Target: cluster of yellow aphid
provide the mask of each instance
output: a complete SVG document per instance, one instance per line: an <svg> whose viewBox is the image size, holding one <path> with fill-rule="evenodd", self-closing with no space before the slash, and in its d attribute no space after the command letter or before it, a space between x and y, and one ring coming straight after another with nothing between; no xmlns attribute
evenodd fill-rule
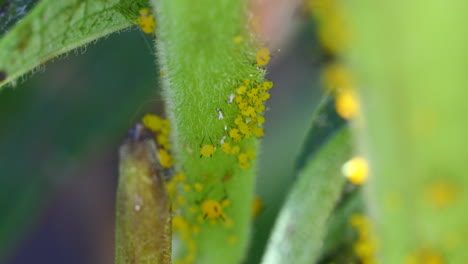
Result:
<svg viewBox="0 0 468 264"><path fill-rule="evenodd" d="M365 216L361 214L355 214L350 217L350 225L357 231L358 237L357 241L353 244L353 250L354 254L358 257L362 264L374 264L378 263L376 259L377 243L375 237L373 236L371 223L369 219Z"/></svg>
<svg viewBox="0 0 468 264"><path fill-rule="evenodd" d="M237 155L239 167L244 169L250 167L250 161L255 159L255 154L252 148L242 152L240 146L234 143L238 143L244 138L248 139L252 136L261 137L265 134L262 125L266 120L262 115L266 108L264 104L270 97L268 91L273 87L273 83L268 81L255 85L249 80L244 80L240 86L235 89L235 93L230 96L229 104L235 102L238 108L239 112L234 121L234 125L228 132L230 142L225 142L223 138L221 145L221 149L224 153L229 154ZM270 51L266 48L260 48L256 54L256 61L258 66L263 67L270 61ZM216 152L216 146L212 144L201 146L200 157L210 157ZM234 43L239 43L243 40L241 36L237 36L233 38Z"/></svg>
<svg viewBox="0 0 468 264"><path fill-rule="evenodd" d="M157 156L159 160L161 166L168 168L172 167L173 163L173 159L170 153L170 144L169 139L170 131L170 121L151 114L148 114L143 117L142 121L145 127L155 133L155 139L158 146Z"/></svg>
<svg viewBox="0 0 468 264"><path fill-rule="evenodd" d="M219 222L223 223L226 228L232 228L233 222L224 211L232 202L226 196L219 200L203 198L207 193L203 194L204 186L199 182L188 182L183 172L179 172L166 183L166 189L172 201L173 216L172 221L172 228L186 244L186 253L184 257L176 261L176 263L193 263L196 257L197 249L195 238L200 232L202 225L206 220L211 225L215 225ZM273 87L273 83L268 81L258 84L253 83L249 80L245 80L234 92L230 97L229 104L235 103L239 113L234 119L230 130L226 130L227 135L221 141L221 149L224 154L236 155L240 168L247 168L251 166L250 162L255 159L255 152L253 148L241 149L240 141L252 137L262 137L264 133L262 125L265 121L263 114L265 110L264 102L270 98L268 91ZM161 165L166 168L172 167L173 159L170 154L170 146L169 141L170 125L169 121L154 115L148 114L143 117L143 122L145 126L156 134L156 141L158 145L158 158ZM256 59L258 66L262 67L267 64L270 59L270 54L267 48L261 48L256 55ZM218 150L214 144L200 145L200 157L210 157ZM151 26L149 20L149 11L143 11L138 22L143 31ZM256 217L262 209L262 200L256 199L252 205L252 214ZM236 235L230 235L227 242L231 244L237 241ZM237 36L232 40L236 43L241 43L244 38ZM230 179L229 174L222 179L222 184ZM187 197L194 199L193 203L187 203ZM191 214L195 220L187 219ZM198 202L196 196L202 197ZM189 206L194 203L198 206ZM189 216L184 216L187 211ZM224 118L221 111L220 116Z"/></svg>
<svg viewBox="0 0 468 264"><path fill-rule="evenodd" d="M231 219L224 213L224 209L230 205L230 200L226 198L219 201L211 199L204 199L194 202L199 205L187 208L188 204L184 197L192 197L198 194L203 195L204 185L198 182L193 184L189 184L183 172L178 172L166 185L167 191L173 202L173 207L174 215L172 221L173 231L178 233L180 239L186 243L186 255L174 263L185 264L191 263L195 260L197 252L197 245L194 238L200 233L203 225L207 220L210 225L215 225L219 222L223 222L226 227L232 227L233 223ZM188 212L196 221L189 220L183 216L182 211ZM228 242L236 239L235 236L231 236Z"/></svg>
<svg viewBox="0 0 468 264"><path fill-rule="evenodd" d="M249 168L251 160L255 159L255 154L252 148L245 151L241 151L239 145L234 145L245 138L249 138L252 136L261 137L265 134L261 125L266 121L262 114L265 110L264 102L270 98L269 92L267 91L273 87L273 83L268 81L255 86L250 84L250 80L245 80L241 86L236 89L236 95L233 100L237 105L239 110L239 114L234 121L235 127L231 128L228 135L232 142L224 142L221 146L222 151L227 154L232 154L237 155L240 168Z"/></svg>
<svg viewBox="0 0 468 264"><path fill-rule="evenodd" d="M147 34L153 34L156 28L156 23L154 18L150 11L150 9L146 8L144 8L139 11L139 16L136 22L140 27L143 32Z"/></svg>

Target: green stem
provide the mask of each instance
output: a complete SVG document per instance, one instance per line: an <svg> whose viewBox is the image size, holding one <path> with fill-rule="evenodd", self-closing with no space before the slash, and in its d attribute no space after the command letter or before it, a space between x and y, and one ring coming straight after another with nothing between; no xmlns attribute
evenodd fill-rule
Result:
<svg viewBox="0 0 468 264"><path fill-rule="evenodd" d="M229 131L237 126L234 121L240 114L236 103L229 103L230 97L248 79L251 87L263 83L264 71L255 64L255 47L247 26L246 2L234 0L163 0L153 1L158 23L156 44L163 82L163 92L166 102L166 111L172 126L172 141L177 170L185 172L186 177L183 182L184 190L177 190L174 196L176 221L174 227L181 243L181 248L175 251L176 259L184 263L193 262L208 264L213 263L239 263L244 256L248 244L251 216L251 202L253 197L256 162L252 154L246 169L240 166L238 159L247 153L253 154L257 151L258 139L251 137L237 142L229 135ZM201 205L206 200L231 203L223 209L223 216L215 217L207 217ZM240 148L240 152L236 154L226 154L221 149L222 140ZM201 156L202 145L212 145L217 149L209 157ZM237 42L232 40L238 35L244 40Z"/></svg>
<svg viewBox="0 0 468 264"><path fill-rule="evenodd" d="M136 134L136 138L130 138L125 141L120 150L120 159L119 180L117 193L116 214L116 243L115 263L120 264L146 263L171 264L171 220L170 201L166 192L161 170L156 169L155 164L157 164L156 153L156 145L153 139L145 139Z"/></svg>

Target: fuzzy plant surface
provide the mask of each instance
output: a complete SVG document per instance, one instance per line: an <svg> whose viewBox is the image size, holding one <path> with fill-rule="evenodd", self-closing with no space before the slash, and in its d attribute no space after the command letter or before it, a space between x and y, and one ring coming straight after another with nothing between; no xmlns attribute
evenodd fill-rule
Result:
<svg viewBox="0 0 468 264"><path fill-rule="evenodd" d="M355 129L359 138L361 150L370 161L371 175L366 194L378 241L379 261L383 263L441 263L462 264L468 261L467 240L468 236L466 202L468 198L468 178L466 172L468 152L467 143L468 105L466 101L468 78L466 68L468 57L467 11L468 3L464 1L439 2L435 1L396 1L388 2L361 0L357 1L344 1L353 37L349 49L344 54L348 64L356 75L365 123Z"/></svg>
<svg viewBox="0 0 468 264"><path fill-rule="evenodd" d="M105 1L79 0L65 0L61 1L41 0L23 19L10 29L9 33L0 39L0 90L6 83L15 83L18 78L31 71L38 70L47 62L78 48L84 53L86 44L117 31L130 27L138 17L138 11L142 8L148 6L148 1L143 0L133 1L126 0L122 1L114 0Z"/></svg>
<svg viewBox="0 0 468 264"><path fill-rule="evenodd" d="M201 1L175 0L153 1L158 24L156 45L158 59L161 69L163 92L166 102L166 113L172 124L172 148L175 161L175 169L185 176L180 180L174 194L174 215L173 226L178 243L174 244L176 263L231 263L238 263L243 259L248 245L251 220L251 212L250 207L253 197L258 140L263 134L262 124L264 120L262 113L266 107L261 103L269 97L266 90L272 87L270 82L264 82L265 71L258 61L257 51L260 47L256 43L248 27L248 16L245 1L224 0L220 1L206 0Z"/></svg>

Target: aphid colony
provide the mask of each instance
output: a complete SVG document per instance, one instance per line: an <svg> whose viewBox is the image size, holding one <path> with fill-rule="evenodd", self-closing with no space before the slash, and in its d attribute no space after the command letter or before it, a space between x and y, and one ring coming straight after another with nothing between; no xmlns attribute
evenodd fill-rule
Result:
<svg viewBox="0 0 468 264"><path fill-rule="evenodd" d="M250 161L255 159L255 154L253 149L248 149L242 152L239 143L244 138L248 139L253 136L257 137L261 137L264 135L264 131L261 125L266 121L262 114L265 110L264 102L270 98L270 94L267 91L273 87L273 82L268 81L255 85L251 84L251 80L245 80L240 86L235 89L235 94L230 95L228 103L236 103L239 113L235 119L232 128L227 131L228 139L223 138L221 145L222 152L233 155L237 155L239 167L244 169L250 167ZM202 145L200 153L202 157L210 157L216 152L216 146L212 144L210 145Z"/></svg>
<svg viewBox="0 0 468 264"><path fill-rule="evenodd" d="M169 176L163 177L169 180L166 183L166 191L171 199L173 212L172 225L173 229L185 243L187 247L186 255L180 260L180 263L190 263L194 261L196 256L197 248L194 237L200 233L202 224L206 221L211 225L215 225L219 222L223 222L226 227L232 226L232 221L222 210L230 205L230 201L225 192L220 200L208 199L206 195L210 194L210 190L205 190L204 185L199 182L192 184L188 183L184 172L179 172L172 177ZM172 169L174 159L170 153L171 145L169 144L170 124L169 120L160 117L152 114L146 114L142 120L145 127L153 132L158 146L156 155L161 166L167 169ZM196 218L196 222L194 223L185 218L179 211L186 208L188 212ZM191 194L190 197L198 197L199 199L191 203L186 200L187 194ZM232 235L229 240L235 241L236 237ZM190 204L196 204L191 206L187 208Z"/></svg>
<svg viewBox="0 0 468 264"><path fill-rule="evenodd" d="M197 252L196 236L205 228L206 224L213 226L220 224L230 231L234 224L232 219L224 212L232 204L224 184L231 179L232 174L225 175L219 179L206 182L202 179L195 182L188 180L183 171L179 171L165 183L167 192L171 198L173 213L172 224L173 230L185 244L185 254L182 258L178 259L178 263L191 263L195 260ZM221 149L223 155L235 155L239 168L244 169L251 167L251 161L255 159L255 152L253 148L242 149L241 140L253 137L262 137L264 133L262 126L265 121L263 114L265 110L264 102L270 98L268 91L273 87L273 83L268 81L260 83L255 83L245 79L239 86L234 88L227 101L229 105L235 104L238 113L234 120L230 119L232 123L225 126L225 134L218 144L200 144L200 158L210 158L216 153L217 149ZM174 172L173 166L174 160L171 154L171 146L169 142L170 126L169 120L150 114L143 116L142 121L146 128L154 132L158 146L157 157L161 166ZM257 52L256 59L258 67L264 66L270 59L269 50L262 48ZM255 218L262 209L262 200L256 199L252 205L252 213ZM237 238L233 232L227 238L227 243L231 244L236 243ZM216 119L221 120L226 119L222 110L218 107ZM141 17L139 23L143 30L142 22L147 21ZM242 38L236 37L235 42L242 42ZM210 187L204 187L209 182ZM146 12L145 18L149 15Z"/></svg>
<svg viewBox="0 0 468 264"><path fill-rule="evenodd" d="M153 16L148 8L144 8L139 11L139 16L136 22L144 33L149 34L155 33L154 32L156 28L156 24L155 20Z"/></svg>
<svg viewBox="0 0 468 264"><path fill-rule="evenodd" d="M373 234L372 229L372 223L370 219L366 216L361 214L354 214L349 218L349 223L355 230L357 234L357 239L354 243L353 248L353 252L358 259L363 263L376 263L377 243L376 239Z"/></svg>

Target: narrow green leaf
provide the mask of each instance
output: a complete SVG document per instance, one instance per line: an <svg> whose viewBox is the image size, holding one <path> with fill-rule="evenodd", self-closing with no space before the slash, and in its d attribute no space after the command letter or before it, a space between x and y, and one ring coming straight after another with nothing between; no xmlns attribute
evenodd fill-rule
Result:
<svg viewBox="0 0 468 264"><path fill-rule="evenodd" d="M335 209L327 225L327 230L323 246L321 252L321 259L328 256L332 257L344 253L337 251L343 248L351 248L353 242L356 238L354 231L350 224L350 218L353 214L362 213L364 209L363 206L363 201L359 189L348 195L345 195Z"/></svg>
<svg viewBox="0 0 468 264"><path fill-rule="evenodd" d="M77 48L82 47L89 43L113 32L121 30L132 25L131 17L136 18L138 14L138 8L148 1L136 1L141 5L124 5L130 1L107 0L63 0L59 1L47 0L41 0L34 8L22 21L18 23L6 34L0 40L0 71L4 77L0 81L0 87L15 80L30 71L41 67L48 61Z"/></svg>
<svg viewBox="0 0 468 264"><path fill-rule="evenodd" d="M347 126L337 132L321 147L320 151L309 160L300 172L298 179L291 191L275 225L272 235L262 262L264 264L286 263L305 264L313 263L318 259L326 230L326 225L336 202L340 197L345 179L341 174L341 166L352 155L351 138Z"/></svg>

